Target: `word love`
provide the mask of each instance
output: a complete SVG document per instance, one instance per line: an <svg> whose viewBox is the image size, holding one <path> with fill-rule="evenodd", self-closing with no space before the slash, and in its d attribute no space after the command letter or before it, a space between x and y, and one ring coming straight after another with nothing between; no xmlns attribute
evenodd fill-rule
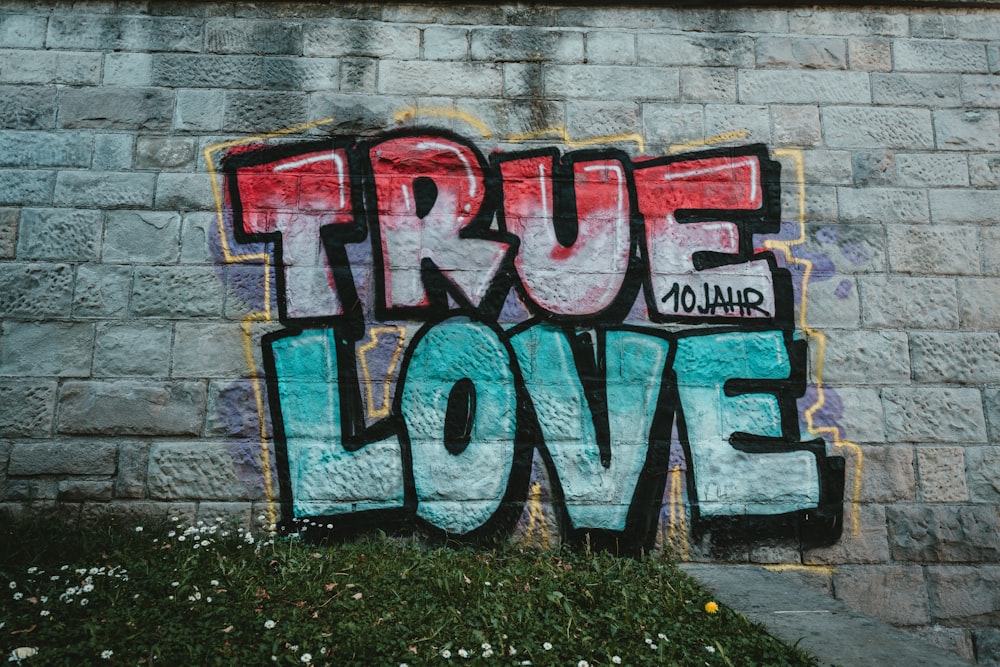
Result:
<svg viewBox="0 0 1000 667"><path fill-rule="evenodd" d="M457 310L497 313L512 286L535 315L558 321L623 321L642 289L650 321L731 322L735 319L774 320L787 314L788 273L776 267L772 253L753 249L753 234L779 231L779 166L761 145L672 156L633 158L612 149L577 151L561 156L555 148L491 155L487 161L473 145L451 133L410 131L369 140L341 139L277 147L248 146L226 157L227 198L240 242L273 241L278 267L280 314L283 321L334 321L350 313L359 318L358 284L372 284L377 319L427 320Z"/></svg>

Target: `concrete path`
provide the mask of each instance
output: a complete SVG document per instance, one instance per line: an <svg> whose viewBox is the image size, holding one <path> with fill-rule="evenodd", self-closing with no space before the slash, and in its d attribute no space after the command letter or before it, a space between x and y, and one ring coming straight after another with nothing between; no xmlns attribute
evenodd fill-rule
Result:
<svg viewBox="0 0 1000 667"><path fill-rule="evenodd" d="M758 566L701 564L687 563L679 567L716 594L720 602L741 613L751 620L765 625L772 635L802 648L817 657L822 666L859 667L968 667L971 663L956 655L907 633L849 609L840 601L807 587L794 579Z"/></svg>

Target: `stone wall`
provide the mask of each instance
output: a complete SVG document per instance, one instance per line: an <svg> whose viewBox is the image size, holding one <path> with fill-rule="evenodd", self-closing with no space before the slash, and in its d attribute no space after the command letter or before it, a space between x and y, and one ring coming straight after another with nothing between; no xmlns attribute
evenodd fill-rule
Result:
<svg viewBox="0 0 1000 667"><path fill-rule="evenodd" d="M797 573L858 608L990 665L1000 648L1000 10L912 8L716 8L124 2L5 2L0 9L0 497L6 514L55 509L72 517L225 516L320 534L380 528L470 539L501 537L551 545L588 539L623 550L669 547L681 558L765 563Z"/></svg>

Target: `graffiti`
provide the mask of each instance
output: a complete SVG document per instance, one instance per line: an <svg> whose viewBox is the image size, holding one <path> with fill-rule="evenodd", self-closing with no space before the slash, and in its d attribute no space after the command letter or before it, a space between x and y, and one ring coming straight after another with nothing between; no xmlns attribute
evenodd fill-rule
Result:
<svg viewBox="0 0 1000 667"><path fill-rule="evenodd" d="M646 549L655 537L674 445L683 451L693 530L753 522L755 529L793 534L813 543L836 540L841 530L844 459L827 455L824 441L801 441L796 401L805 391L806 347L795 335L792 278L769 251L754 248L754 235L779 233L780 166L761 145L648 158L608 149L522 151L484 156L474 144L446 131L424 130L276 146L236 145L222 161L234 236L240 244L267 244L273 254L279 319L287 328L263 338L284 521L303 520L345 531L354 526L408 526L472 540L507 534L520 519L539 463L544 467L565 539L604 538Z"/></svg>

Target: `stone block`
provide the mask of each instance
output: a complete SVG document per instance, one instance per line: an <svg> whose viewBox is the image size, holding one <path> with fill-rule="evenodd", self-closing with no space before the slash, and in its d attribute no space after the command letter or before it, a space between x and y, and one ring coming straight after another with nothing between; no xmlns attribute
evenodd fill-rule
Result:
<svg viewBox="0 0 1000 667"><path fill-rule="evenodd" d="M498 136L512 136L535 132L555 126L567 126L567 120L563 105L545 101L531 101L525 104L511 105L507 100L473 99L456 103L456 110L466 112L483 122ZM626 122L618 110L631 105L624 104L608 103L593 119L593 125L582 128L578 125L568 128L573 136L602 136L605 128ZM465 130L467 126L456 126L459 132Z"/></svg>
<svg viewBox="0 0 1000 667"><path fill-rule="evenodd" d="M640 65L664 66L668 67L685 66L726 67L752 68L754 61L754 46L753 39L747 35L717 34L712 35L692 33L673 34L663 33L640 32L636 35L638 60Z"/></svg>
<svg viewBox="0 0 1000 667"><path fill-rule="evenodd" d="M13 130L4 132L0 137L0 165L18 167L72 167L85 168L90 167L93 149L93 138L87 134L68 132L19 131Z"/></svg>
<svg viewBox="0 0 1000 667"><path fill-rule="evenodd" d="M995 108L991 109L944 109L934 111L934 122L937 147L944 150L980 151L994 151L1000 149L1000 116Z"/></svg>
<svg viewBox="0 0 1000 667"><path fill-rule="evenodd" d="M146 481L150 447L150 443L125 441L120 443L119 448L117 466L117 474L114 484L114 497L119 498L144 498L146 493Z"/></svg>
<svg viewBox="0 0 1000 667"><path fill-rule="evenodd" d="M98 327L94 353L93 376L98 377L115 377L137 375L149 377L165 377L169 374L172 331L170 324L143 324L116 322L103 322Z"/></svg>
<svg viewBox="0 0 1000 667"><path fill-rule="evenodd" d="M1000 154L992 154L978 155L974 154L968 156L970 181L971 185L979 187L984 186L1000 186Z"/></svg>
<svg viewBox="0 0 1000 667"><path fill-rule="evenodd" d="M340 63L337 59L327 58L279 57L266 57L264 62L262 87L271 90L294 90L299 91L338 90L340 78Z"/></svg>
<svg viewBox="0 0 1000 667"><path fill-rule="evenodd" d="M181 222L181 214L165 211L111 211L108 216L107 228L105 234L102 257L105 262L128 263L176 263L179 256L179 238Z"/></svg>
<svg viewBox="0 0 1000 667"><path fill-rule="evenodd" d="M903 187L918 187L969 186L969 169L966 156L960 155L939 153L925 154L914 154L896 153L895 158L896 172L898 184Z"/></svg>
<svg viewBox="0 0 1000 667"><path fill-rule="evenodd" d="M49 206L52 202L53 183L55 179L55 173L37 170L17 169L0 169L0 204L36 206Z"/></svg>
<svg viewBox="0 0 1000 667"><path fill-rule="evenodd" d="M148 53L135 53L115 52L106 54L104 58L103 82L104 86L121 87L147 87L154 85L153 70L153 55Z"/></svg>
<svg viewBox="0 0 1000 667"><path fill-rule="evenodd" d="M686 30L702 32L743 33L774 33L785 34L789 32L788 12L784 10L774 10L760 9L750 12L727 8L715 8L705 9L694 7L678 10L677 16L669 27ZM636 18L640 28L647 29L651 27L645 20L646 15L640 13ZM669 13L663 19L669 18Z"/></svg>
<svg viewBox="0 0 1000 667"><path fill-rule="evenodd" d="M59 126L66 128L102 128L136 130L149 130L166 129L170 127L173 104L173 92L159 88L123 88L102 87L98 88L68 88L63 90L59 99Z"/></svg>
<svg viewBox="0 0 1000 667"><path fill-rule="evenodd" d="M377 88L377 60L368 58L342 58L340 62L340 91L347 93L374 93Z"/></svg>
<svg viewBox="0 0 1000 667"><path fill-rule="evenodd" d="M867 10L863 11L830 11L823 9L814 9L804 8L795 10L789 13L789 30L794 33L802 32L811 34L830 35L862 35L907 36L909 29L906 13L893 13Z"/></svg>
<svg viewBox="0 0 1000 667"><path fill-rule="evenodd" d="M95 85L99 83L102 61L100 53L28 50L7 50L0 54L0 83L21 84Z"/></svg>
<svg viewBox="0 0 1000 667"><path fill-rule="evenodd" d="M847 55L846 40L842 38L819 37L760 36L756 41L756 67L761 68L828 69L847 69Z"/></svg>
<svg viewBox="0 0 1000 667"><path fill-rule="evenodd" d="M934 144L933 129L930 112L925 109L854 106L850 107L831 106L824 109L822 121L827 145L834 148L861 148L890 149L895 148L911 150L932 148ZM855 74L849 73L830 72L825 74L832 75Z"/></svg>
<svg viewBox="0 0 1000 667"><path fill-rule="evenodd" d="M512 28L503 27L486 29L473 29L470 34L470 48L471 58L476 61L503 62L542 61L548 62L575 63L584 62L584 33L574 31L558 31L524 27Z"/></svg>
<svg viewBox="0 0 1000 667"><path fill-rule="evenodd" d="M810 565L839 565L843 563L883 563L889 560L889 554L885 508L880 505L860 505L855 515L855 505L848 501L844 504L844 528L841 538L832 546L803 550L803 563ZM850 489L845 489L845 496L850 497ZM857 524L853 519L857 515Z"/></svg>
<svg viewBox="0 0 1000 667"><path fill-rule="evenodd" d="M871 81L873 102L880 105L918 105L922 107L957 107L962 105L960 90L960 76L956 74L892 73L873 73Z"/></svg>
<svg viewBox="0 0 1000 667"><path fill-rule="evenodd" d="M955 281L946 278L926 277L906 277L858 276L858 290L862 296L862 315L866 328L937 329L957 329L959 322Z"/></svg>
<svg viewBox="0 0 1000 667"><path fill-rule="evenodd" d="M772 143L771 134L770 115L766 106L739 104L740 105L705 104L705 137L712 137L737 131L743 131L747 134L740 139L740 143L749 143L760 142L768 144ZM817 192L807 192L807 199L815 196Z"/></svg>
<svg viewBox="0 0 1000 667"><path fill-rule="evenodd" d="M182 521L185 526L194 524L198 504L194 502L160 502L124 499L103 503L83 503L80 509L81 522L85 525L101 526L114 525L154 527L165 525L168 519L174 519L172 526Z"/></svg>
<svg viewBox="0 0 1000 667"><path fill-rule="evenodd" d="M106 209L136 207L147 207L152 204L155 179L155 173L75 171L61 171L57 176L54 199L55 204Z"/></svg>
<svg viewBox="0 0 1000 667"><path fill-rule="evenodd" d="M914 565L847 565L838 567L834 579L836 597L854 609L894 625L912 626L925 624L930 621L927 592L922 567Z"/></svg>
<svg viewBox="0 0 1000 667"><path fill-rule="evenodd" d="M211 525L218 525L224 530L234 531L239 528L250 529L252 524L251 519L254 515L254 503L248 502L199 502L197 518Z"/></svg>
<svg viewBox="0 0 1000 667"><path fill-rule="evenodd" d="M937 223L981 223L992 224L996 219L996 211L1000 209L1000 190L953 189L933 189L928 191L932 220Z"/></svg>
<svg viewBox="0 0 1000 667"><path fill-rule="evenodd" d="M703 105L687 104L643 104L642 109L642 125L643 135L650 146L659 146L665 152L670 146L699 140L705 136Z"/></svg>
<svg viewBox="0 0 1000 667"><path fill-rule="evenodd" d="M152 74L154 85L166 87L189 88L220 88L243 89L249 81L261 81L263 72L263 58L259 56L225 56L198 54L155 53L152 57Z"/></svg>
<svg viewBox="0 0 1000 667"><path fill-rule="evenodd" d="M992 628L977 628L972 631L972 642L975 647L975 653L977 660L977 664L989 667L1000 667L1000 630Z"/></svg>
<svg viewBox="0 0 1000 667"><path fill-rule="evenodd" d="M56 90L50 86L0 86L0 123L4 128L29 130L50 129L55 127L57 107L57 97Z"/></svg>
<svg viewBox="0 0 1000 667"><path fill-rule="evenodd" d="M890 543L893 560L900 561L952 562L983 562L996 561L1000 553L1000 512L996 506L978 505L948 505L923 504L919 505L898 505L887 509Z"/></svg>
<svg viewBox="0 0 1000 667"><path fill-rule="evenodd" d="M917 449L917 460L920 479L919 486L921 499L925 502L969 502L969 491L966 483L964 449L960 447L923 447Z"/></svg>
<svg viewBox="0 0 1000 667"><path fill-rule="evenodd" d="M139 169L189 169L193 167L195 162L195 143L193 139L167 136L139 136L136 141L135 167Z"/></svg>
<svg viewBox="0 0 1000 667"><path fill-rule="evenodd" d="M240 325L235 323L211 324L180 322L175 325L175 331L172 356L172 376L176 378L238 378L263 374L262 368L255 362L255 368L249 368L244 351L245 336Z"/></svg>
<svg viewBox="0 0 1000 667"><path fill-rule="evenodd" d="M739 84L740 102L751 104L773 103L834 105L839 104L867 104L871 102L871 91L867 72L832 71L757 70L740 71Z"/></svg>
<svg viewBox="0 0 1000 667"><path fill-rule="evenodd" d="M906 333L890 331L860 331L841 331L831 336L825 348L823 381L833 385L849 384L854 385L878 385L907 383L910 378L910 367Z"/></svg>
<svg viewBox="0 0 1000 667"><path fill-rule="evenodd" d="M852 160L852 155L849 151L809 149L801 152L805 167L805 185L845 185L853 183ZM787 169L783 170L783 180L790 179L793 173L791 164ZM795 180L786 180L790 184L784 187L790 189Z"/></svg>
<svg viewBox="0 0 1000 667"><path fill-rule="evenodd" d="M448 26L428 26L423 31L423 58L430 60L466 60L469 56L469 31L463 28Z"/></svg>
<svg viewBox="0 0 1000 667"><path fill-rule="evenodd" d="M261 435L261 415L264 420L264 432L266 437L270 437L271 430L268 410L266 383L262 380L218 380L210 382L205 436L215 436L248 440L259 439ZM258 400L263 408L263 416L258 410Z"/></svg>
<svg viewBox="0 0 1000 667"><path fill-rule="evenodd" d="M819 115L819 107L811 105L801 105L787 106L775 105L770 107L773 130L773 140L776 144L784 146L813 146L822 144L822 136Z"/></svg>
<svg viewBox="0 0 1000 667"><path fill-rule="evenodd" d="M36 381L0 381L0 405L4 406L0 414L0 436L13 437L45 437L50 434L54 415L56 386L54 382Z"/></svg>
<svg viewBox="0 0 1000 667"><path fill-rule="evenodd" d="M951 625L974 625L995 624L1000 618L1000 565L936 565L927 567L927 575L931 613L933 620Z"/></svg>
<svg viewBox="0 0 1000 667"><path fill-rule="evenodd" d="M737 92L736 71L732 68L717 68L687 67L680 70L680 100L687 102L696 102L735 103L737 99Z"/></svg>
<svg viewBox="0 0 1000 667"><path fill-rule="evenodd" d="M17 240L17 234L19 222L19 209L0 209L0 258L9 259L14 257Z"/></svg>
<svg viewBox="0 0 1000 667"><path fill-rule="evenodd" d="M21 212L21 223L18 241L17 255L19 259L38 260L88 261L97 259L103 223L103 212L91 210L25 208Z"/></svg>
<svg viewBox="0 0 1000 667"><path fill-rule="evenodd" d="M995 278L960 278L958 282L959 298L959 309L962 327L968 329L1000 329L1000 282Z"/></svg>
<svg viewBox="0 0 1000 667"><path fill-rule="evenodd" d="M412 106L412 100L409 104L402 98L383 96L373 97L362 95L321 92L311 94L309 100L309 109L310 117L319 118L336 118L338 132L365 134L369 134L376 130L393 128L399 125L393 120L394 113L405 106Z"/></svg>
<svg viewBox="0 0 1000 667"><path fill-rule="evenodd" d="M118 454L116 444L100 442L63 441L59 442L46 441L30 443L17 443L12 449L8 474L16 476L63 475L111 475L115 473Z"/></svg>
<svg viewBox="0 0 1000 667"><path fill-rule="evenodd" d="M292 22L277 20L254 20L223 18L214 18L205 22L205 39L206 51L220 53L281 54L299 55L302 51L302 40L303 24L299 22Z"/></svg>
<svg viewBox="0 0 1000 667"><path fill-rule="evenodd" d="M180 211L197 210L206 211L215 209L215 201L211 179L202 173L174 173L167 172L159 174L157 181L154 207L163 210Z"/></svg>
<svg viewBox="0 0 1000 667"><path fill-rule="evenodd" d="M838 336L845 331L858 328L861 318L861 302L859 296L859 289L855 289L849 280L844 287L843 281L828 280L810 283L807 298L806 317L810 326L818 328L827 333Z"/></svg>
<svg viewBox="0 0 1000 667"><path fill-rule="evenodd" d="M586 58L588 63L599 64L633 64L637 63L636 48L636 41L634 33L612 30L599 30L586 33Z"/></svg>
<svg viewBox="0 0 1000 667"><path fill-rule="evenodd" d="M894 272L930 275L976 274L979 270L978 230L970 226L938 225L931 226L887 225L889 259Z"/></svg>
<svg viewBox="0 0 1000 667"><path fill-rule="evenodd" d="M901 501L912 501L916 498L915 485L915 473L912 448L907 446L874 446L863 448L863 458L862 479L859 500L863 502L894 503Z"/></svg>
<svg viewBox="0 0 1000 667"><path fill-rule="evenodd" d="M351 22L316 22L308 22L303 29L303 55L310 57L358 56L389 59L396 59L400 61L417 60L420 56L420 31L417 26L363 21Z"/></svg>
<svg viewBox="0 0 1000 667"><path fill-rule="evenodd" d="M6 499L10 501L26 501L36 505L40 501L55 500L58 496L58 483L56 479L50 478L33 478L35 479L10 480L7 485L7 494Z"/></svg>
<svg viewBox="0 0 1000 667"><path fill-rule="evenodd" d="M995 332L964 332L915 332L910 335L910 341L913 375L915 381L928 384L948 383L969 384L979 384L994 381L1000 376L1000 336Z"/></svg>
<svg viewBox="0 0 1000 667"><path fill-rule="evenodd" d="M113 480L87 480L71 479L58 481L57 498L60 502L104 502L109 501L113 498L114 484Z"/></svg>
<svg viewBox="0 0 1000 667"><path fill-rule="evenodd" d="M494 97L502 88L502 64L485 62L422 61L385 60L380 62L379 67L377 91L381 93L405 95L454 96Z"/></svg>
<svg viewBox="0 0 1000 667"><path fill-rule="evenodd" d="M922 223L930 220L926 192L922 190L915 190L892 188L842 188L837 188L839 216L845 221L874 223L883 222Z"/></svg>
<svg viewBox="0 0 1000 667"><path fill-rule="evenodd" d="M44 46L47 24L45 15L21 15L14 14L0 17L0 46L7 48L25 48L40 49Z"/></svg>
<svg viewBox="0 0 1000 667"><path fill-rule="evenodd" d="M174 129L184 131L216 131L221 129L223 125L224 105L223 100L224 96L222 90L211 90L189 89L176 91L176 107L174 117Z"/></svg>
<svg viewBox="0 0 1000 667"><path fill-rule="evenodd" d="M892 65L891 41L883 38L858 38L848 38L847 45L849 68L853 70L874 72L878 71L883 72L891 71Z"/></svg>
<svg viewBox="0 0 1000 667"><path fill-rule="evenodd" d="M206 398L206 385L200 382L143 382L135 380L66 382L62 387L59 398L58 432L67 434L112 435L199 435L203 426Z"/></svg>
<svg viewBox="0 0 1000 667"><path fill-rule="evenodd" d="M73 271L70 266L62 264L48 264L2 263L0 267L0 316L30 319L36 319L65 317L69 313L71 300L73 296Z"/></svg>
<svg viewBox="0 0 1000 667"><path fill-rule="evenodd" d="M980 389L959 388L909 387L905 388L888 388L883 391L883 403L886 415L887 435L890 440L935 443L983 443L987 440Z"/></svg>
<svg viewBox="0 0 1000 667"><path fill-rule="evenodd" d="M894 70L901 72L988 72L985 44L952 40L912 39L898 39L893 42Z"/></svg>
<svg viewBox="0 0 1000 667"><path fill-rule="evenodd" d="M0 375L19 377L84 377L89 376L94 339L94 329L92 324L61 322L29 322L8 321L1 323L3 344L0 348Z"/></svg>
<svg viewBox="0 0 1000 667"><path fill-rule="evenodd" d="M866 443L881 444L886 442L885 432L884 415L877 388L837 386L834 390L827 385L823 407L814 416L816 424L835 426L839 429L840 437L858 444Z"/></svg>
<svg viewBox="0 0 1000 667"><path fill-rule="evenodd" d="M896 185L895 153L891 151L871 151L858 151L852 154L852 165L854 177L853 184L859 187L872 188L891 186Z"/></svg>
<svg viewBox="0 0 1000 667"><path fill-rule="evenodd" d="M132 314L141 317L158 317L175 318L217 316L222 313L224 295L221 282L212 268L190 266L181 268L167 267L137 267L133 287L131 305Z"/></svg>
<svg viewBox="0 0 1000 667"><path fill-rule="evenodd" d="M49 20L46 47L52 49L75 49L142 52L157 51L199 51L203 46L203 22L186 18L82 14L77 11L65 14L53 14Z"/></svg>
<svg viewBox="0 0 1000 667"><path fill-rule="evenodd" d="M1000 504L1000 447L969 447L965 449L966 475L970 498L972 502L990 503L995 505ZM993 388L993 398L987 400L992 403L994 412L997 401L995 388Z"/></svg>
<svg viewBox="0 0 1000 667"><path fill-rule="evenodd" d="M94 136L94 153L91 166L94 170L103 171L118 171L131 169L133 162L132 158L134 139L131 134L123 133L102 133Z"/></svg>
<svg viewBox="0 0 1000 667"><path fill-rule="evenodd" d="M263 497L263 479L259 461L259 444L238 443L225 445L211 442L188 442L184 443L155 443L151 449L148 476L149 495L152 499L173 501L184 500L234 501L251 500Z"/></svg>
<svg viewBox="0 0 1000 667"><path fill-rule="evenodd" d="M132 281L132 267L98 264L83 264L78 267L76 283L72 305L74 317L118 317L127 314Z"/></svg>
<svg viewBox="0 0 1000 667"><path fill-rule="evenodd" d="M995 75L963 75L961 79L962 100L968 107L979 107L985 109L996 109L1000 104L1000 82L996 81Z"/></svg>
<svg viewBox="0 0 1000 667"><path fill-rule="evenodd" d="M625 99L676 100L679 95L679 71L675 68L646 67L638 69L624 66L584 65L556 65L543 69L544 90L547 96L553 97L627 100Z"/></svg>
<svg viewBox="0 0 1000 667"><path fill-rule="evenodd" d="M185 264L210 264L216 261L212 250L218 248L218 222L215 214L207 212L189 212L182 216L180 239L180 263ZM218 249L214 251L222 253Z"/></svg>
<svg viewBox="0 0 1000 667"><path fill-rule="evenodd" d="M975 660L971 633L967 629L957 628L949 628L937 624L919 628L911 628L907 630L913 635L924 641L950 652L955 653L970 661Z"/></svg>
<svg viewBox="0 0 1000 667"><path fill-rule="evenodd" d="M234 131L253 132L273 131L273 129L304 123L308 120L307 103L307 96L300 92L289 92L229 91L225 97L224 126Z"/></svg>

